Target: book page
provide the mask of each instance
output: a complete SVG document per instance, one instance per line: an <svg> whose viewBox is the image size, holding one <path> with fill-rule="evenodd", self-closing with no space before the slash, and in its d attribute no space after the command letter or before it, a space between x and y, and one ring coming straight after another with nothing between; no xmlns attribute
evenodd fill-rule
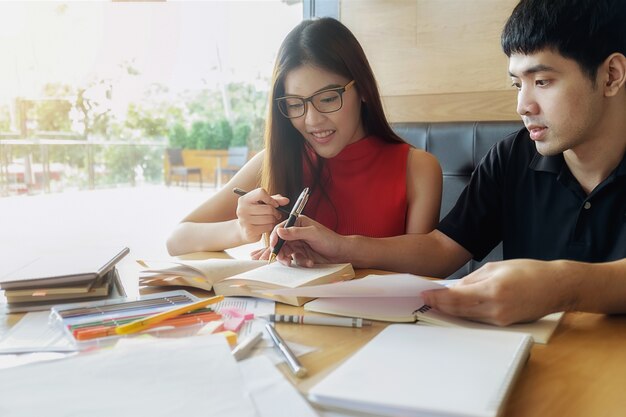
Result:
<svg viewBox="0 0 626 417"><path fill-rule="evenodd" d="M177 259L168 262L158 261L137 261L142 265L147 266L141 273L149 273L148 277L152 278L158 275L177 275L191 277L198 276L202 276L211 284L220 281L225 278L267 265L266 261L231 259L181 260Z"/></svg>
<svg viewBox="0 0 626 417"><path fill-rule="evenodd" d="M415 275L407 274L390 274L386 275L369 275L363 278L349 281L296 288L274 290L271 294L280 295L306 297L419 297L423 291L435 289L441 289L440 281L429 280Z"/></svg>
<svg viewBox="0 0 626 417"><path fill-rule="evenodd" d="M343 298L329 297L327 298L319 298L309 302L304 305L304 310L329 314L352 317L359 317L365 319L390 322L414 322L416 319L414 312L424 305L423 300L418 297L385 297L381 298L373 297L347 297Z"/></svg>
<svg viewBox="0 0 626 417"><path fill-rule="evenodd" d="M337 275L337 280L341 280L348 279L354 276L354 272L349 264L319 264L309 268L302 267L294 265L290 266L286 266L278 262L275 262L224 280L225 283L232 280L239 280L254 281L259 283L259 287L266 287L268 283L270 286L294 288L305 285L311 282L325 277ZM345 275L340 272L347 268Z"/></svg>

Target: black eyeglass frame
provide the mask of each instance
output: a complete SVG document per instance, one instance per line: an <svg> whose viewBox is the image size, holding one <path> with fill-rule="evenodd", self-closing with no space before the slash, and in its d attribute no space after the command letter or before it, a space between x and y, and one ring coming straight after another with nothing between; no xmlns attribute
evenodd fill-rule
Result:
<svg viewBox="0 0 626 417"><path fill-rule="evenodd" d="M310 102L311 104L318 112L326 114L336 112L342 109L343 105L343 94L355 85L356 81L352 80L342 87L331 88L320 91L308 97L292 96L286 96L275 99L280 112L285 118L292 119L302 117L306 115L307 108L306 103ZM340 106L336 110L328 111L323 111L317 108L313 101L313 98L321 94L327 93L328 92L336 92L339 94L340 102ZM303 104L303 111L301 115L295 116L290 116L286 114L286 113L280 104L281 100L285 100L286 99L300 99Z"/></svg>

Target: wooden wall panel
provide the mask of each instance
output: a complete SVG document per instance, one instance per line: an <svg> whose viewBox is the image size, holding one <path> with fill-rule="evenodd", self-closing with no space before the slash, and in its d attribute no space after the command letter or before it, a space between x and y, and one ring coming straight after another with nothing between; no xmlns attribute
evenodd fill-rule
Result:
<svg viewBox="0 0 626 417"><path fill-rule="evenodd" d="M389 119L394 122L419 121L519 120L515 110L515 91L511 88L507 70L507 59L500 49L500 31L518 0L341 0L340 10L342 22L350 28L360 41L376 74Z"/></svg>

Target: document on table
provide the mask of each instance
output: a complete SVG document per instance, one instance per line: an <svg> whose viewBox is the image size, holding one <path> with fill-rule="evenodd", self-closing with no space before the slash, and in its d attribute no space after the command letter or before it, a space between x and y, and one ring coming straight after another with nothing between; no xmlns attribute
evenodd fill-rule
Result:
<svg viewBox="0 0 626 417"><path fill-rule="evenodd" d="M264 356L236 363L225 340L221 335L202 336L168 339L139 338L121 340L115 348L80 354L73 358L23 367L0 370L0 415L7 417L42 415L57 417L70 415L100 417L135 414L148 415L152 417L170 417L174 415L229 417L276 417L289 416L314 417L315 412L278 370ZM24 398L33 398L26 403Z"/></svg>
<svg viewBox="0 0 626 417"><path fill-rule="evenodd" d="M254 314L255 319L246 321L244 325L239 331L238 337L242 341L246 336L260 331L263 335L263 340L256 345L249 355L250 357L254 356L263 355L267 356L274 365L285 361L284 357L274 348L272 340L264 329L267 321L258 317L267 316L275 313L275 301L251 297L225 297L225 299L216 306L217 312L222 308L236 308ZM288 345L298 357L316 350L309 346L288 342Z"/></svg>
<svg viewBox="0 0 626 417"><path fill-rule="evenodd" d="M266 356L258 356L239 362L245 385L261 417L317 417L318 415L311 406L275 366L271 362Z"/></svg>
<svg viewBox="0 0 626 417"><path fill-rule="evenodd" d="M0 415L6 417L44 415L49 417L74 416L107 417L119 415L139 414L154 417L189 416L254 417L259 415L245 390L240 370L224 337L216 335L170 339L148 339L149 343L122 343L114 348L79 355L73 358L8 369L0 371ZM24 398L33 399L25 403Z"/></svg>

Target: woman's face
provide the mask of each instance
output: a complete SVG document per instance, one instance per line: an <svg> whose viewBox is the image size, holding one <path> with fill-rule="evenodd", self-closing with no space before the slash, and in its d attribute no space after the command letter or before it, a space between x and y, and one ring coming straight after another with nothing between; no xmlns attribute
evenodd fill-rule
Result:
<svg viewBox="0 0 626 417"><path fill-rule="evenodd" d="M300 117L290 119L293 125L302 135L319 156L326 158L331 158L337 155L348 145L357 141L365 136L365 132L361 118L361 98L358 92L358 84L342 93L343 104L340 110L330 113L321 113L312 105L310 101L305 104L305 114ZM352 80L320 68L309 65L303 65L287 73L284 84L286 96L297 96L305 98L324 90L345 86Z"/></svg>

